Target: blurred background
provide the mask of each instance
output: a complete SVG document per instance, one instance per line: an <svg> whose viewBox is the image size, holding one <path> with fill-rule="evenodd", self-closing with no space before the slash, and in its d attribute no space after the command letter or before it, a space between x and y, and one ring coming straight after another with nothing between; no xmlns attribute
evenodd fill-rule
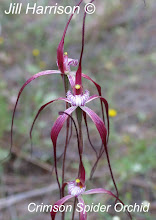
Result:
<svg viewBox="0 0 156 220"><path fill-rule="evenodd" d="M146 0L146 6L142 0L99 0L95 2L96 13L87 17L85 50L83 60L83 72L89 75L101 85L103 95L108 101L110 108L110 136L109 149L112 166L120 193L120 198L127 204L151 202L150 211L146 213L132 213L135 220L154 220L156 216L155 184L156 176L156 153L155 149L156 137L155 133L156 123L156 95L154 91L156 79L156 0ZM29 213L27 207L30 202L49 204L53 204L59 197L54 174L52 176L53 153L50 135L50 130L54 121L58 116L58 112L65 110L65 105L60 102L56 105L52 105L45 109L38 119L33 132L33 154L31 158L30 149L29 130L34 117L41 105L53 99L64 95L61 77L48 75L41 77L30 83L23 92L15 117L13 153L5 163L0 165L0 220L37 220L50 219L49 213ZM10 144L10 133L11 117L19 89L28 78L39 71L47 69L57 69L56 60L56 51L69 15L27 15L23 13L19 15L4 15L4 11L8 8L10 0L0 0L0 161L8 155ZM81 47L82 12L71 21L65 40L65 49L71 58L79 58ZM103 187L114 192L114 190L107 166L106 160L104 155L98 166L92 181L87 181L87 189L98 187ZM67 182L75 178L77 167L76 158L78 159L74 135L67 152L66 175ZM96 158L89 144L84 127L84 159L87 177ZM88 219L126 220L129 218L123 213L115 213L112 208L109 213L88 213ZM97 195L83 198L87 204L95 203L108 204L113 204L113 200L109 196ZM93 123L89 120L89 128L92 141L99 150L100 146L100 139ZM63 129L58 142L58 157L63 152L65 133ZM84 80L84 87L90 90L91 95L97 93L93 85ZM90 107L100 114L100 102L93 102ZM59 1L37 1L39 5L52 5ZM67 1L61 0L59 5L75 5L75 1ZM24 8L29 1L21 0ZM60 169L62 161L60 159L59 163ZM69 212L66 218L70 219Z"/></svg>

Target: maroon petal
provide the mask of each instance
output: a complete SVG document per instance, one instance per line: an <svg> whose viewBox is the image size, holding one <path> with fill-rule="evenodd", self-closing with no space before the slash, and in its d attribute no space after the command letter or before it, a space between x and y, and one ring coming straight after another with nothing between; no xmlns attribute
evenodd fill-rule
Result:
<svg viewBox="0 0 156 220"><path fill-rule="evenodd" d="M70 17L67 23L64 31L63 34L62 38L58 46L57 51L57 60L58 66L61 72L64 73L64 63L63 65L64 61L64 56L63 58L64 52L64 41L67 30L71 20L74 14L78 8L79 7L76 7L74 12ZM83 0L79 0L81 1L75 6L79 6Z"/></svg>
<svg viewBox="0 0 156 220"><path fill-rule="evenodd" d="M94 146L91 141L89 131L87 119L86 114L83 110L83 115L84 119L87 132L88 139L91 146L97 157L98 157L98 154L95 147Z"/></svg>
<svg viewBox="0 0 156 220"><path fill-rule="evenodd" d="M81 86L80 89L76 89L75 91L76 95L77 95L81 94L82 90L82 59L84 50L85 30L85 29L86 13L85 11L83 19L82 34L82 44L80 57L79 61L79 65L77 71L76 70L75 84L77 84Z"/></svg>
<svg viewBox="0 0 156 220"><path fill-rule="evenodd" d="M63 125L69 116L67 115L68 114L70 115L77 107L78 106L73 106L69 108L64 112L68 113L66 114L64 114L59 116L55 122L51 130L51 139L53 144L54 152L54 164L55 168L56 178L60 192L61 195L61 190L60 183L58 177L57 166L57 162L56 147L57 139L60 132L63 126Z"/></svg>
<svg viewBox="0 0 156 220"><path fill-rule="evenodd" d="M108 103L106 99L100 96L94 95L90 97L86 103L87 103L96 99L99 98L101 101L102 102L104 103L106 112L107 121L108 133L107 141L108 143L109 135L109 129L110 131L109 124L109 108Z"/></svg>
<svg viewBox="0 0 156 220"><path fill-rule="evenodd" d="M93 81L93 83L96 87L99 95L101 98L102 94L101 89L101 86L98 84L91 78L89 76L82 73L82 77L87 79L91 81L92 83ZM101 106L102 116L104 123L105 123L104 111L102 102L100 99ZM109 128L108 130L108 139L109 137ZM108 121L109 124L109 118L107 119Z"/></svg>
<svg viewBox="0 0 156 220"><path fill-rule="evenodd" d="M61 72L57 70L45 70L47 71L43 71L36 74L31 77L24 83L19 92L17 98L13 112L12 118L11 129L11 148L12 150L13 138L13 127L15 114L17 105L21 94L24 89L30 82L39 77L44 75L55 74L61 74Z"/></svg>
<svg viewBox="0 0 156 220"><path fill-rule="evenodd" d="M41 106L36 115L33 121L30 131L30 138L32 141L32 133L34 125L39 115L44 108L50 104L56 101L61 100L69 103L69 101L65 98L61 98L60 96L60 98L52 100L53 101L48 102L45 104Z"/></svg>
<svg viewBox="0 0 156 220"><path fill-rule="evenodd" d="M82 77L87 79L91 81L92 83L93 81L93 83L96 87L98 91L99 95L100 97L102 93L101 92L101 86L98 84L92 79L91 80L91 76L90 78L89 76L82 73Z"/></svg>
<svg viewBox="0 0 156 220"><path fill-rule="evenodd" d="M87 220L87 213L84 208L85 208L85 204L83 199L82 196L78 196L78 199L79 203L83 204L81 206L83 209L81 213L80 211L80 220Z"/></svg>
<svg viewBox="0 0 156 220"><path fill-rule="evenodd" d="M82 159L80 160L79 173L79 179L80 179L82 184L85 185L85 170L83 164Z"/></svg>
<svg viewBox="0 0 156 220"><path fill-rule="evenodd" d="M58 68L60 69L61 73L64 73L64 59L63 55L64 51L64 39L62 39L59 44L57 50L57 60Z"/></svg>
<svg viewBox="0 0 156 220"><path fill-rule="evenodd" d="M51 133L51 139L54 145L55 146L56 146L57 138L62 128L65 121L66 121L68 117L67 113L68 114L70 115L77 107L78 106L73 106L69 108L65 111L67 114L60 115L55 122L52 128Z"/></svg>
<svg viewBox="0 0 156 220"><path fill-rule="evenodd" d="M99 98L101 102L102 112L103 114L103 105L102 105L104 102L106 114L107 120L107 127L108 131L107 129L108 133L107 138L107 142L108 144L109 136L109 116L108 111L109 113L109 108L107 100L100 96L94 95L90 97L86 103L87 103L96 99ZM90 176L91 179L94 173L98 163L103 154L104 151L103 146L102 144L101 147L99 155L92 169ZM102 115L104 116L104 114ZM104 119L104 117L102 118Z"/></svg>
<svg viewBox="0 0 156 220"><path fill-rule="evenodd" d="M80 106L83 111L87 113L92 120L96 126L96 127L99 132L101 138L104 145L106 145L107 130L105 126L103 121L102 120L94 111L87 107Z"/></svg>
<svg viewBox="0 0 156 220"><path fill-rule="evenodd" d="M67 201L73 197L72 195L68 195L64 197L56 202L53 206L51 213L51 219L54 220L55 218L56 213L57 215L57 209L60 208L58 207L62 205Z"/></svg>
<svg viewBox="0 0 156 220"><path fill-rule="evenodd" d="M92 120L96 126L97 129L100 135L102 142L103 143L106 154L108 164L112 180L117 193L117 198L118 196L118 191L114 177L112 170L110 161L109 156L108 150L107 147L107 130L104 124L104 123L100 117L93 111L90 108L86 107L80 106L82 110L86 112Z"/></svg>
<svg viewBox="0 0 156 220"><path fill-rule="evenodd" d="M93 82L97 89L98 93L101 98L102 94L101 89L101 86L98 84L87 75L86 75L82 73L82 77L83 77L91 81L92 82ZM105 124L104 110L103 105L101 99L100 102L101 104L102 118ZM108 130L108 140L109 138L109 128ZM107 119L108 121L109 124L109 118Z"/></svg>
<svg viewBox="0 0 156 220"><path fill-rule="evenodd" d="M102 188L94 188L96 189L92 189L84 192L83 194L87 195L92 194L97 194L102 193L107 194L113 197L117 200L124 205L124 203L116 196L110 191L107 190ZM131 214L127 211L127 213L130 218L131 220L132 218Z"/></svg>
<svg viewBox="0 0 156 220"><path fill-rule="evenodd" d="M76 86L77 84L81 86L80 89L76 89L75 92L75 94L78 95L82 93L82 59L84 50L85 38L85 25L87 12L85 12L83 18L82 33L82 41L81 52L80 56L78 69L76 73L75 82ZM90 3L91 3L95 0L91 0Z"/></svg>

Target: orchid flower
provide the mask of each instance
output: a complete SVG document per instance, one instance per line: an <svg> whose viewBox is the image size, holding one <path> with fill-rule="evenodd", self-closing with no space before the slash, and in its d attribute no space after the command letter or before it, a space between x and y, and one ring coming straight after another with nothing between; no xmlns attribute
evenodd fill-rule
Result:
<svg viewBox="0 0 156 220"><path fill-rule="evenodd" d="M11 146L10 151L11 153L13 142L13 130L15 114L18 103L21 95L25 87L34 80L40 77L41 76L48 75L52 75L54 74L63 76L65 75L68 77L71 87L73 87L75 83L75 72L71 72L70 67L71 66L77 66L78 64L78 60L70 58L68 58L68 56L67 52L64 52L64 41L69 24L73 16L77 9L77 6L73 14L72 13L67 23L61 40L58 46L57 53L57 62L58 70L46 70L38 73L32 76L24 83L19 92L17 97L13 112L12 116L11 131ZM98 84L90 77L89 76L82 73L82 77L85 78L93 83L96 87L99 95L101 95L101 88L99 84ZM82 0L76 5L79 6L82 2L83 0Z"/></svg>
<svg viewBox="0 0 156 220"><path fill-rule="evenodd" d="M57 53L57 63L59 70L46 70L38 73L29 78L23 85L20 90L18 94L16 102L14 108L12 117L11 132L11 148L12 150L13 140L13 131L14 119L17 106L20 96L24 89L29 83L38 78L41 76L48 75L57 74L62 75L66 72L70 71L70 66L74 66L78 65L78 61L70 58L68 58L68 56L66 52L63 54L64 43L64 39L70 22L73 16L77 9L76 7L75 11L70 17L67 23L64 31L63 34L62 38L58 46ZM81 4L82 0L78 3L78 7ZM69 80L70 82L70 79Z"/></svg>
<svg viewBox="0 0 156 220"><path fill-rule="evenodd" d="M71 72L70 67L71 66L76 66L78 63L78 61L70 58L68 58L68 54L65 52L64 54L64 41L67 29L72 18L74 14L74 12L70 17L64 30L62 38L58 46L57 53L57 60L58 70L48 70L40 72L36 74L31 77L24 83L19 92L17 98L14 108L12 117L11 130L11 143L10 152L11 154L13 143L13 130L15 114L18 103L21 95L24 89L29 83L43 75L53 75L51 74L61 75L65 80L67 77L69 81L72 88L74 88L75 84L75 78L76 74L75 72ZM85 78L93 83L97 89L99 96L101 96L101 87L93 80L88 76L82 73L81 75L84 79ZM39 113L49 104L57 100L62 100L70 104L70 101L66 98L61 98L60 96L60 98L53 100L50 102L41 107L35 119L37 118ZM68 138L69 124L67 119L67 125L66 129L67 131L65 148L64 155L64 159L65 157L65 152L69 141ZM84 111L84 115L86 126L87 128L87 119ZM104 115L103 110L104 112L102 102L101 100L101 104L102 114ZM67 87L64 79L64 83L65 90L67 93ZM30 133L30 138L33 126L35 121L34 120ZM82 2L82 0L78 3L79 6ZM70 106L66 105L66 109L67 108ZM88 138L89 136L89 132L87 132L88 134ZM96 149L92 146L94 150Z"/></svg>
<svg viewBox="0 0 156 220"><path fill-rule="evenodd" d="M106 155L109 168L114 185L117 193L117 198L118 196L118 191L113 174L111 167L107 145L109 126L108 105L106 99L101 96L96 95L90 96L89 97L89 92L87 89L83 94L82 79L82 68L81 66L84 47L84 42L85 22L86 14L85 12L83 21L82 38L82 46L79 64L77 72L76 71L75 85L73 88L73 95L71 91L67 91L67 97L66 102L70 103L71 107L70 107L64 111L68 114L64 114L58 117L53 126L51 130L51 139L53 144L54 152L54 159L56 176L59 187L60 189L60 185L58 177L57 166L57 162L56 157L57 157L56 153L57 139L60 132L65 122L68 118L68 115L70 115L77 109L82 113L87 114L91 119L95 125L98 131L105 150ZM101 102L104 103L106 111L108 129L106 129L105 124L101 118L92 110L86 106L84 105L96 99L100 99ZM81 149L81 154L83 150L84 149ZM92 2L95 0L91 1Z"/></svg>
<svg viewBox="0 0 156 220"><path fill-rule="evenodd" d="M65 187L66 185L68 190L68 195L65 196L56 202L53 206L51 212L51 219L54 220L57 213L57 212L55 208L56 206L58 211L58 208L70 199L75 198L76 198L81 205L80 219L81 220L86 220L87 218L87 213L85 209L85 203L82 196L86 195L95 194L107 194L113 197L117 200L124 205L124 203L116 196L110 191L107 190L103 188L99 188L91 189L86 191L85 178L85 170L82 162L81 160L79 172L79 176L73 181L72 181L65 183ZM129 212L127 212L127 213L131 220L132 218Z"/></svg>
<svg viewBox="0 0 156 220"><path fill-rule="evenodd" d="M48 105L53 102L57 100L61 100L70 103L70 105L72 106L65 110L65 113L69 114L70 115L77 109L81 110L89 116L95 125L98 131L105 149L106 154L108 162L109 167L111 174L116 190L117 190L111 167L109 157L107 146L107 129L102 119L92 110L85 105L96 99L100 99L104 104L106 108L106 113L108 118L108 104L106 100L102 97L97 95L89 96L89 91L87 90L83 93L85 94L77 95L73 95L70 90L67 93L67 97L65 98L59 98L55 100L53 100L47 103L40 108L34 120L33 125L34 127L34 124L38 116L43 109ZM54 151L55 167L57 167L56 154L56 149L57 139L60 132L65 122L68 118L69 116L65 114L62 115L60 115L55 122L51 130L51 138L53 143ZM31 133L32 131L32 130L33 126L31 129Z"/></svg>
<svg viewBox="0 0 156 220"><path fill-rule="evenodd" d="M79 64L78 69L76 73L75 84L74 82L73 92L69 91L67 92L66 97L66 98L61 97L57 99L51 101L41 106L36 115L31 128L30 133L30 138L32 138L32 131L36 120L43 109L50 104L56 101L60 100L70 104L70 107L65 110L65 114L59 116L55 122L51 130L51 139L53 144L54 152L54 161L56 176L57 182L60 190L61 188L59 181L57 169L57 150L56 152L57 144L57 139L60 132L65 122L73 112L77 110L78 111L84 114L84 119L86 124L86 115L88 115L91 119L95 125L99 133L102 143L104 147L100 153L99 153L97 161L99 161L99 160L102 155L104 149L106 154L106 155L111 175L118 197L118 192L111 167L107 146L109 131L109 118L108 113L109 109L108 104L106 99L101 96L97 95L89 96L89 91L87 90L86 89L83 93L82 80L82 76L81 65L84 47L84 39L85 23L85 19L86 15L85 13L83 21L82 40L82 46ZM85 105L96 99L100 99L101 103L103 103L105 107L107 119L107 129L104 122L93 110L92 110ZM81 148L81 155L83 151L82 145Z"/></svg>

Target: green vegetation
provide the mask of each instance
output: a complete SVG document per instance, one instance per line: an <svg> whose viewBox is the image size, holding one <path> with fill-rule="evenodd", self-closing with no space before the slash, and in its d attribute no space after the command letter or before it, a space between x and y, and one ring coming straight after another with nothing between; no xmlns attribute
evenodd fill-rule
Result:
<svg viewBox="0 0 156 220"><path fill-rule="evenodd" d="M104 96L108 100L110 107L117 111L117 115L111 118L110 137L109 149L113 168L121 194L122 199L129 204L136 200L140 203L145 200L154 201L154 193L153 180L150 173L154 172L156 155L155 150L155 128L154 121L156 117L155 110L156 107L155 102L154 85L156 62L156 56L152 45L156 45L156 38L151 28L155 19L152 14L153 9L156 10L155 5L152 0L147 9L143 11L142 2L134 1L125 1L122 6L119 0L117 4L112 0L107 0L105 4L108 8L108 10L97 7L98 13L87 18L86 42L83 65L83 72L88 73L102 85L102 91ZM18 92L23 83L33 74L45 69L57 69L56 60L56 50L64 27L68 17L50 15L44 16L33 15L30 17L22 14L17 16L13 15L6 16L2 16L0 26L2 30L0 34L0 149L0 159L4 158L9 151L10 139L10 131L11 117ZM21 152L25 152L29 155L30 149L29 130L34 117L39 107L43 104L59 96L63 96L64 92L62 85L61 77L53 76L44 76L32 82L24 91L19 104L15 119L14 136L14 143L16 148ZM58 115L58 112L65 107L60 101L60 105L52 105L44 110L37 121L33 133L33 156L43 162L51 164L53 160L52 153L52 146L49 134L52 124ZM77 16L72 22L67 34L67 38L65 44L65 50L67 50L70 57L79 58L81 39L81 19ZM106 162L101 161L98 166L93 183L88 183L88 187L96 181L100 185L104 182L105 188L110 189L112 186L107 170L107 166ZM86 138L85 140L85 150L86 172L88 177L92 165L95 158L94 154L90 159L86 153L91 149ZM72 167L69 166L71 162L76 156L73 149L75 148L75 141L71 140L71 155L67 166L69 168L69 177L78 164L74 163ZM151 187L147 187L149 194L144 192L147 191L140 186L131 187L131 180L136 179L140 179L144 182L149 182ZM11 167L16 176L20 175L23 171L23 161L16 158L15 166ZM91 136L92 141L98 146L101 145L95 132L95 127L89 123ZM136 220L141 216L146 220L152 220L153 216L149 213L143 216L134 213ZM108 220L112 220L112 215L108 213L98 215L99 220L104 218ZM90 91L92 95L96 91L93 86L84 80L86 86ZM25 215L23 218L19 209L20 217L15 220L37 219L32 217ZM8 1L2 0L1 5L1 12L7 7ZM61 155L63 147L62 145L63 141L60 140L60 150L59 155ZM93 105L93 108L99 113L99 105ZM8 174L0 170L0 177ZM32 179L39 170L36 168L37 172L33 170ZM28 164L24 164L29 171L31 169ZM64 131L62 131L62 135L60 139L64 139ZM38 180L38 185L42 179L42 174ZM95 203L100 198L94 197ZM87 205L91 200L85 199ZM100 0L100 4L103 4L104 0ZM10 167L6 163L4 168ZM103 177L106 172L106 178ZM141 17L138 16L143 13Z"/></svg>

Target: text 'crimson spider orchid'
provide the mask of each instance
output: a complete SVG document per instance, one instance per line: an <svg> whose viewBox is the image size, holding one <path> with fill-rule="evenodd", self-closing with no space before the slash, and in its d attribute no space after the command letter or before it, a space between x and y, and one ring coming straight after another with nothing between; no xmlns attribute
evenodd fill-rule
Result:
<svg viewBox="0 0 156 220"><path fill-rule="evenodd" d="M55 217L58 211L58 208L70 199L75 198L78 200L79 206L82 209L79 211L80 215L80 220L86 220L87 218L87 211L85 207L85 203L83 199L83 196L87 195L96 194L107 194L113 197L118 201L124 205L124 203L116 196L110 191L107 190L103 188L98 188L92 189L85 191L86 190L85 179L85 170L82 161L80 163L79 174L78 178L77 178L73 181L72 181L65 183L65 187L66 185L68 190L68 195L62 198L56 202L53 206L51 213L51 219L54 220L55 220ZM129 212L127 212L127 214L132 220L132 218Z"/></svg>

